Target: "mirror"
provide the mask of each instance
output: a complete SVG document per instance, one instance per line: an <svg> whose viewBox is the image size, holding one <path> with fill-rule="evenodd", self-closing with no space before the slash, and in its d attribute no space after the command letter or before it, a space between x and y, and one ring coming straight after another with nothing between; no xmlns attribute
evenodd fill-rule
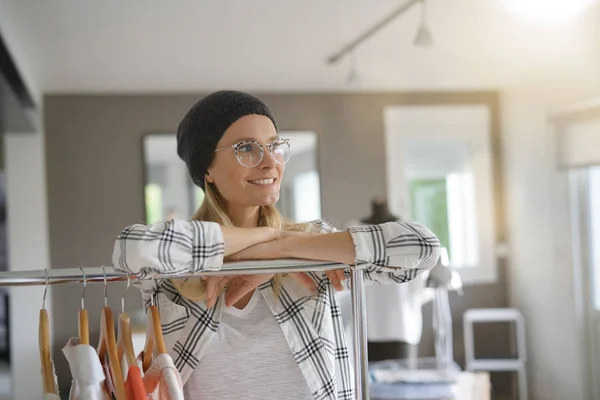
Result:
<svg viewBox="0 0 600 400"><path fill-rule="evenodd" d="M483 106L412 106L408 107L389 107L386 111L386 147L389 203L392 211L408 219L426 225L437 235L443 247L448 250L449 266L459 272L463 281L471 284L495 281L496 271L492 165L489 109Z"/></svg>
<svg viewBox="0 0 600 400"><path fill-rule="evenodd" d="M189 176L186 165L177 155L177 142L175 133L145 135L143 139L144 178L144 198L146 223L151 224L159 221L180 218L191 218L205 197L203 191L193 183ZM317 164L317 138L315 132L305 131L280 131L280 136L290 139L292 157L286 167L280 190L280 199L276 205L284 216L295 221L306 221L321 218L321 199L320 182Z"/></svg>

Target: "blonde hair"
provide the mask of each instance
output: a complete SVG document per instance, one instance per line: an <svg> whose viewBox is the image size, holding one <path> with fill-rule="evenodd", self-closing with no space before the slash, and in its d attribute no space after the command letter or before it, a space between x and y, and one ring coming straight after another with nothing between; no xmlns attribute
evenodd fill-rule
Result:
<svg viewBox="0 0 600 400"><path fill-rule="evenodd" d="M218 191L212 184L205 182L205 195L201 205L192 218L194 220L216 222L224 226L234 226L233 222L226 212L223 198ZM258 227L269 227L281 230L296 231L305 231L308 225L307 223L295 223L284 218L279 211L273 204L259 207ZM180 278L171 280L175 287L183 297L193 301L201 301L205 300L206 294L206 282L200 278ZM275 290L277 293L281 285L282 275L275 275L273 282Z"/></svg>

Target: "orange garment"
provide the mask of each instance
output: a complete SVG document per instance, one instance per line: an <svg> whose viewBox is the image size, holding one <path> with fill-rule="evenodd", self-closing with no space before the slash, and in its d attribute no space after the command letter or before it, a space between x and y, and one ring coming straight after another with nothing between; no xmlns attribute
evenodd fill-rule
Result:
<svg viewBox="0 0 600 400"><path fill-rule="evenodd" d="M129 366L127 373L127 377L125 383L125 389L127 397L127 400L147 400L147 396L146 391L142 377L140 369L138 366Z"/></svg>

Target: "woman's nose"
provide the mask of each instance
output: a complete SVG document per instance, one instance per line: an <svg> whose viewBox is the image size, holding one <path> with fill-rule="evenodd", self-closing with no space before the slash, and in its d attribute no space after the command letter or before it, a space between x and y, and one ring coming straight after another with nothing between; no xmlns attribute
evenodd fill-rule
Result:
<svg viewBox="0 0 600 400"><path fill-rule="evenodd" d="M259 166L260 169L273 169L275 168L277 163L276 162L274 157L271 153L271 152L266 149L265 149L263 157Z"/></svg>

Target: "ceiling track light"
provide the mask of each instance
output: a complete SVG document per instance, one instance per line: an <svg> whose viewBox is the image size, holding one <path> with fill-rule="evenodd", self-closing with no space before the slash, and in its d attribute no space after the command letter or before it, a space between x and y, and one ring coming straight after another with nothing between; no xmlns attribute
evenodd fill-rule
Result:
<svg viewBox="0 0 600 400"><path fill-rule="evenodd" d="M428 48L433 46L433 39L429 29L426 23L426 0L421 0L421 21L418 29L414 39L414 45L419 47Z"/></svg>
<svg viewBox="0 0 600 400"><path fill-rule="evenodd" d="M352 52L361 44L398 17L404 14L413 6L420 2L424 3L424 0L407 0L407 1L371 27L344 46L338 51L329 56L325 61L329 64L335 64L344 57ZM423 23L424 13L422 10L422 22L417 35L418 37L422 27L425 27L425 31L429 38L430 43L433 43L430 32Z"/></svg>

